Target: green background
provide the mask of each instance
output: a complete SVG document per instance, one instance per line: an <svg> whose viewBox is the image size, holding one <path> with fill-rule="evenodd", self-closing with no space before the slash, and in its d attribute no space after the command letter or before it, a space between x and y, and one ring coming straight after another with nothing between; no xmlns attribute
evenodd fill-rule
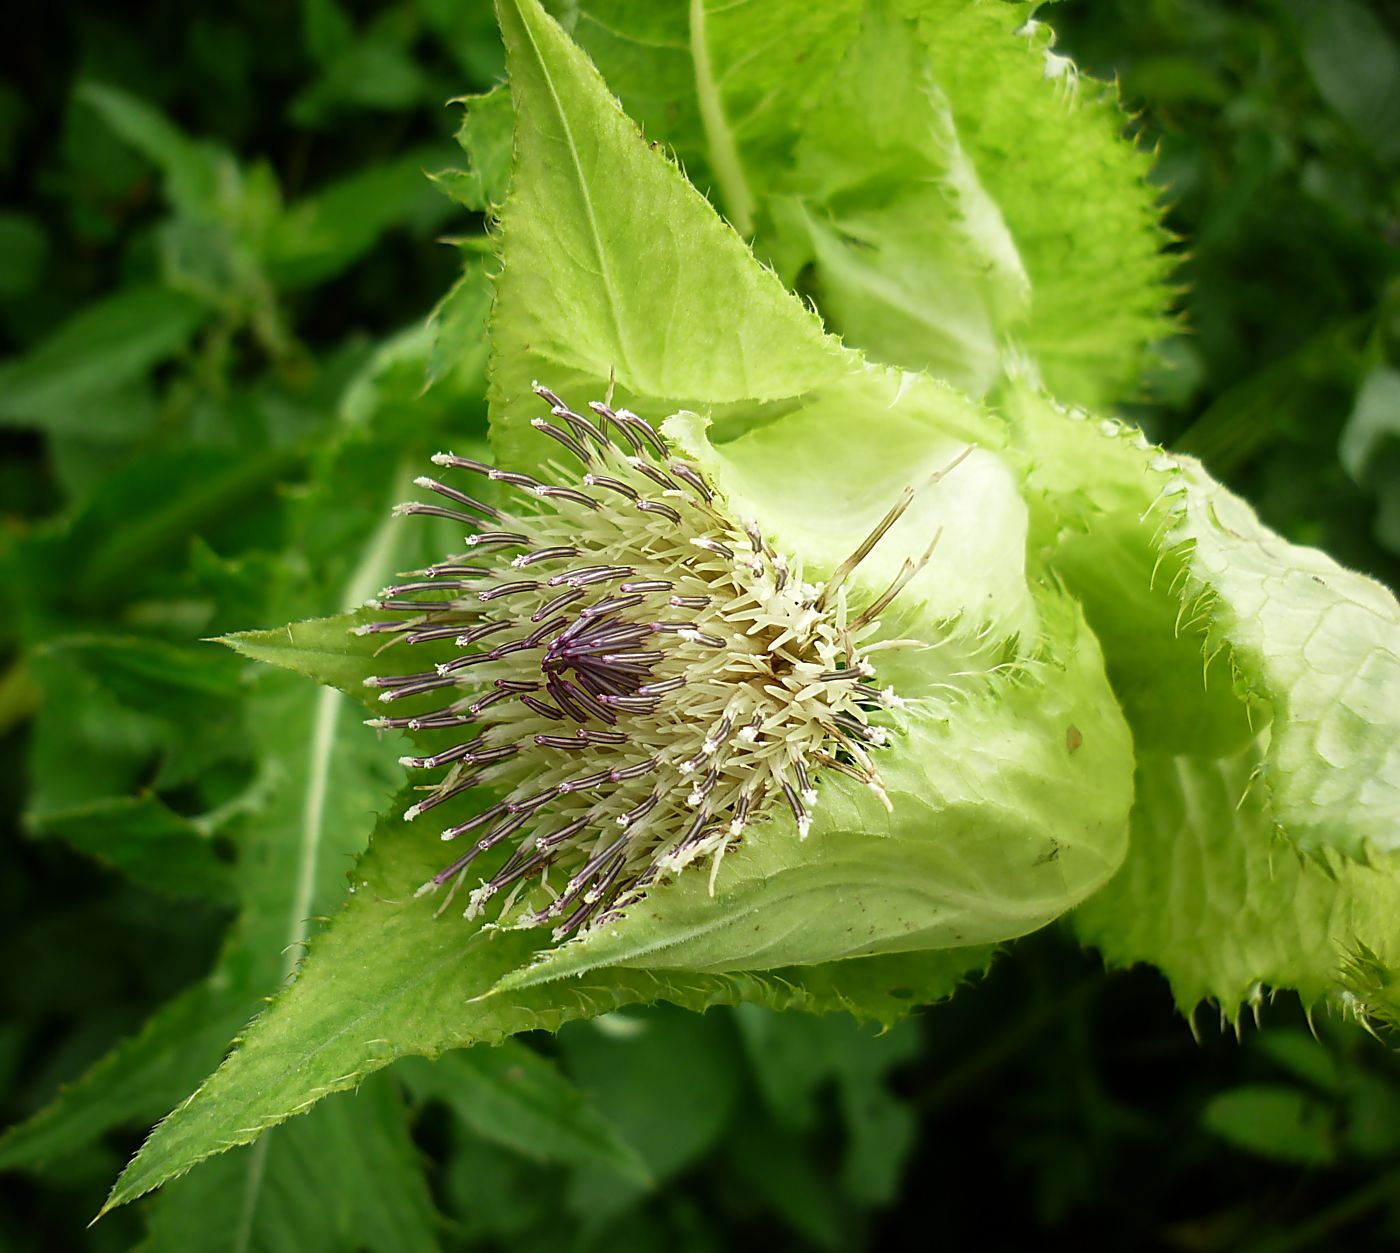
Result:
<svg viewBox="0 0 1400 1253"><path fill-rule="evenodd" d="M487 6L440 0L384 6L234 1L213 5L54 5L10 19L0 105L0 806L6 827L0 876L0 1117L19 1123L214 966L250 864L273 853L245 834L274 813L309 688L248 672L201 638L332 609L403 457L449 430L462 443L485 422L473 363L428 361L443 385L421 401L421 320L462 271L462 239L481 231L422 175L454 162L452 97L491 86L504 64ZM256 1214L225 1213L183 1183L82 1230L147 1127L207 1071L258 1001L236 1002L166 1055L137 1039L127 1068L57 1132L0 1140L0 1247L88 1248L297 1248L630 1248L1020 1246L1047 1235L1088 1248L1279 1249L1389 1247L1400 1233L1400 1068L1387 1044L1274 1002L1240 1040L1200 1017L1195 1040L1154 972L1105 973L1054 927L1002 957L982 984L880 1036L844 1022L752 1010L629 1013L532 1041L580 1091L577 1126L490 1104L493 1076L400 1065L352 1099L384 1115L382 1144L345 1132L357 1158L310 1166L282 1139ZM1049 15L1084 70L1120 79L1181 239L1181 336L1160 348L1133 416L1156 438L1200 457L1283 533L1397 586L1400 578L1400 17L1384 3L1068 0Z"/></svg>

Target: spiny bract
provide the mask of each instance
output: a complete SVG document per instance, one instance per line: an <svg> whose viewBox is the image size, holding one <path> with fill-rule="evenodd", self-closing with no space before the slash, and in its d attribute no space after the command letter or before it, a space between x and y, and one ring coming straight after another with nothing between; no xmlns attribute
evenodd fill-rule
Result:
<svg viewBox="0 0 1400 1253"><path fill-rule="evenodd" d="M674 457L654 427L633 413L595 401L586 417L537 384L555 419L532 422L581 468L550 462L551 483L443 452L432 459L442 467L476 474L515 491L510 506L492 505L431 477L415 480L450 504L405 503L395 512L443 517L470 527L466 551L385 590L372 607L400 617L359 627L364 633L392 633L408 645L451 639L464 653L427 671L368 679L385 703L443 690L454 699L432 713L374 719L370 725L418 730L472 728L476 733L440 753L402 759L410 768L447 770L405 817L413 818L470 789L494 790L502 799L442 833L443 840L471 837L471 846L421 888L424 893L465 875L476 856L514 840L512 855L470 894L469 917L508 888L503 914L537 874L552 900L518 912L515 925L554 924L556 939L617 912L652 880L708 855L715 863L746 828L785 804L806 836L820 770L839 770L882 792L871 752L888 738L871 716L899 699L875 686L866 647L880 615L922 563L908 561L889 590L856 612L847 607L846 578L909 504L908 492L823 587L804 582L801 563L776 552L752 521L736 517L696 467Z"/></svg>

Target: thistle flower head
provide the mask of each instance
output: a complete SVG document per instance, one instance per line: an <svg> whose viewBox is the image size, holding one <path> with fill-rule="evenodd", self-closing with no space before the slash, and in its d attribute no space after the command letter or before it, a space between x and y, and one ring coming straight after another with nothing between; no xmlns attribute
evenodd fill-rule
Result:
<svg viewBox="0 0 1400 1253"><path fill-rule="evenodd" d="M503 894L508 915L522 889L538 881L546 889L514 915L516 925L552 925L557 938L616 913L652 880L724 851L778 809L789 809L803 838L809 830L822 771L839 771L881 791L873 751L887 741L876 715L898 698L874 684L875 669L861 651L883 611L918 566L910 562L889 590L856 613L847 603L845 580L907 505L907 495L824 586L806 582L801 561L776 551L754 522L735 515L697 467L674 456L654 427L638 415L596 401L577 413L547 388L535 386L550 415L532 422L540 436L559 445L546 481L443 452L432 458L448 475L417 480L438 502L399 505L397 513L445 517L468 528L463 551L384 591L372 607L393 617L359 628L413 645L450 639L462 652L430 669L369 679L385 703L437 692L446 702L431 713L373 719L373 726L456 732L458 743L430 755L402 759L412 769L441 772L405 817L414 818L473 788L501 797L441 836L468 846L420 890L464 880L476 858L502 845L511 855L470 893L469 917ZM506 487L499 506L473 496L472 476Z"/></svg>

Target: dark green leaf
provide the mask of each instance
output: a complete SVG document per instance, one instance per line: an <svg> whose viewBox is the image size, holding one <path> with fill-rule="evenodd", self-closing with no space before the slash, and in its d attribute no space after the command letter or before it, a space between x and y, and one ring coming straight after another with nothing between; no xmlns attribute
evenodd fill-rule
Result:
<svg viewBox="0 0 1400 1253"><path fill-rule="evenodd" d="M393 1070L417 1099L445 1101L455 1116L482 1138L535 1159L598 1167L643 1184L651 1178L641 1159L616 1130L552 1064L518 1042L506 1041L496 1046L449 1051L432 1062L422 1058L404 1058Z"/></svg>
<svg viewBox="0 0 1400 1253"><path fill-rule="evenodd" d="M155 365L183 350L208 315L206 308L188 296L160 286L134 286L83 310L23 357L0 366L0 424L31 426L57 430L87 429L87 423L100 435L102 416L94 401L115 394L142 377Z"/></svg>
<svg viewBox="0 0 1400 1253"><path fill-rule="evenodd" d="M215 849L209 837L150 793L100 800L68 809L45 811L39 823L42 833L66 840L69 844L156 890L172 896L192 896L229 904L233 897L231 868Z"/></svg>
<svg viewBox="0 0 1400 1253"><path fill-rule="evenodd" d="M352 1094L342 1094L323 1103L311 1116L267 1135L172 1184L152 1204L146 1253L240 1253L251 1248L263 1253L338 1253L351 1248L369 1253L426 1253L438 1247L436 1215L405 1120L405 1111L390 1079L377 1075Z"/></svg>
<svg viewBox="0 0 1400 1253"><path fill-rule="evenodd" d="M1206 1128L1242 1150L1267 1158L1306 1165L1326 1165L1335 1158L1336 1149L1327 1107L1315 1098L1300 1090L1279 1085L1253 1085L1231 1089L1212 1098L1201 1117Z"/></svg>

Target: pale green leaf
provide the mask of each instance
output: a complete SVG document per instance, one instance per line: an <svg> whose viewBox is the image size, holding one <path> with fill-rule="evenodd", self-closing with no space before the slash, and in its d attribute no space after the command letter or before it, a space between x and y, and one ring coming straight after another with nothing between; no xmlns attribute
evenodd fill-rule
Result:
<svg viewBox="0 0 1400 1253"><path fill-rule="evenodd" d="M968 0L909 0L902 6L918 15L937 81L951 103L958 137L980 182L1007 225L1031 284L1030 324L1015 339L1036 363L1048 387L1063 399L1090 406L1105 404L1135 390L1146 345L1172 331L1164 314L1173 259L1162 251L1169 238L1160 223L1157 191L1148 180L1151 156L1123 138L1128 119L1119 102L1117 86L1081 75L1069 59L1053 51L1054 37L1031 3L979 3Z"/></svg>
<svg viewBox="0 0 1400 1253"><path fill-rule="evenodd" d="M973 653L1022 634L1030 642L1038 631L1026 570L1027 513L1013 469L996 449L1006 440L1002 427L951 388L925 376L872 367L808 394L801 406L734 433L733 426L681 413L661 423L666 437L701 466L738 516L750 517L788 553L801 559L806 579L828 579L909 488L914 494L903 514L853 572L848 585L872 601L893 582L906 558L920 558L936 537L928 563L908 582L890 615L891 633L948 644L952 634L976 637Z"/></svg>
<svg viewBox="0 0 1400 1253"><path fill-rule="evenodd" d="M486 93L460 100L466 111L455 137L470 161L466 170L450 170L436 176L439 183L457 202L470 209L482 212L492 211L504 201L510 172L512 152L513 111L509 86L502 83Z"/></svg>
<svg viewBox="0 0 1400 1253"><path fill-rule="evenodd" d="M1305 850L1336 849L1359 860L1371 848L1400 852L1400 607L1391 593L1376 581L1347 570L1319 550L1292 545L1264 527L1247 504L1211 479L1197 463L1183 457L1173 499L1179 501L1170 539L1190 547L1190 581L1184 593L1196 614L1208 620L1208 650L1227 649L1240 680L1272 713L1271 734L1262 770L1276 817L1288 839Z"/></svg>
<svg viewBox="0 0 1400 1253"><path fill-rule="evenodd" d="M1025 322L1032 293L1019 255L997 207L985 191L958 137L949 101L937 84L914 24L895 15L886 4L870 4L862 14L860 30L816 105L799 122L793 164L766 210L776 229L769 249L790 284L812 266L808 285L833 329L882 360L928 371L977 396L986 392L1001 374L1003 346Z"/></svg>
<svg viewBox="0 0 1400 1253"><path fill-rule="evenodd" d="M624 1005L664 999L695 1009L743 1000L816 1012L843 1010L862 1018L891 1022L914 1005L948 996L967 973L986 967L987 949L880 957L808 967L723 975L613 970L564 984L490 996L491 985L528 958L542 937L520 932L489 932L451 912L434 920L432 902L413 893L443 862L443 846L432 828L386 816L354 874L354 895L313 946L294 983L252 1027L240 1047L191 1099L159 1126L113 1190L109 1207L131 1200L201 1160L243 1142L403 1055L431 1056L476 1043L496 1043L521 1030L554 1029L571 1018L593 1016ZM404 795L387 812L396 816L409 801Z"/></svg>
<svg viewBox="0 0 1400 1253"><path fill-rule="evenodd" d="M1218 760L1140 753L1129 855L1119 875L1071 915L1077 933L1116 966L1149 961L1168 977L1178 1005L1189 1014L1202 1000L1216 1003L1225 1019L1236 1020L1243 1006L1259 1006L1270 989L1295 989L1307 1004L1329 1003L1340 1009L1386 1014L1384 1001L1368 1002L1386 986L1384 971L1400 971L1400 937L1393 922L1400 913L1400 866L1393 855L1361 865L1328 851L1310 859L1278 838L1268 790L1256 778L1265 754L1266 736L1233 758ZM1358 957L1369 960L1368 970L1358 970Z"/></svg>
<svg viewBox="0 0 1400 1253"><path fill-rule="evenodd" d="M529 385L537 377L565 395L582 383L598 397L614 376L620 397L631 397L652 413L691 404L756 406L793 398L852 369L851 360L771 273L756 265L745 246L661 151L649 147L609 93L597 72L533 0L501 7L516 115L515 160L510 193L501 214L502 269L492 321L493 353L491 384L493 439L504 463L539 457L537 443L523 419L536 411Z"/></svg>
<svg viewBox="0 0 1400 1253"><path fill-rule="evenodd" d="M1147 180L1150 158L1122 138L1127 122L1114 87L1084 77L1052 50L1053 37L1029 3L978 3L971 0L845 0L820 7L779 2L638 4L630 0L583 0L573 32L647 134L673 147L690 176L787 279L814 293L833 329L883 361L948 369L947 377L983 388L1008 341L1035 359L1055 392L1085 404L1102 403L1134 388L1145 345L1168 334L1165 243L1155 191ZM829 175L863 142L874 152L845 161L848 183L831 198L811 176L825 161ZM898 22L915 22L919 34L882 45L859 35ZM966 269L971 248L989 268L983 285ZM952 350L959 336L973 355L961 361ZM941 282L930 291L917 277Z"/></svg>
<svg viewBox="0 0 1400 1253"><path fill-rule="evenodd" d="M1266 724L1272 729L1259 767L1275 819L1288 840L1309 851L1332 848L1361 859L1369 846L1388 851L1400 847L1400 605L1379 583L1346 570L1318 550L1293 545L1263 526L1248 505L1219 485L1193 459L1165 454L1127 426L1062 410L1023 391L1007 399L1028 458L1038 516L1032 526L1051 545L1049 560L1086 604L1089 618L1105 644L1109 671L1143 748L1212 756L1236 754Z"/></svg>
<svg viewBox="0 0 1400 1253"><path fill-rule="evenodd" d="M1132 428L1059 405L1022 383L1004 388L1000 398L1025 461L1025 498L1029 508L1031 545L1082 603L1087 620L1103 648L1107 673L1140 749L1167 753L1230 754L1240 751L1254 736L1250 705L1236 689L1228 658L1210 655L1205 624L1189 613L1183 591L1186 557L1166 544L1161 506L1175 467Z"/></svg>
<svg viewBox="0 0 1400 1253"><path fill-rule="evenodd" d="M595 62L647 137L672 146L691 180L714 200L718 209L746 236L754 233L756 209L791 157L795 124L823 95L830 75L859 30L860 3L846 0L815 6L792 0L693 0L656 5L637 0L589 0L581 5L571 34Z"/></svg>
<svg viewBox="0 0 1400 1253"><path fill-rule="evenodd" d="M224 637L220 640L247 658L296 672L368 702L376 697L365 689L364 680L382 670L375 662L375 654L382 646L382 640L357 634L356 628L373 619L374 615L367 610L357 610L327 618L310 620L268 630L241 632Z"/></svg>
<svg viewBox="0 0 1400 1253"><path fill-rule="evenodd" d="M490 295L482 265L469 260L462 276L435 308L428 323L434 339L425 372L428 386L436 385L448 379L460 380L469 372L475 376L483 375L488 351L486 324L490 306Z"/></svg>

